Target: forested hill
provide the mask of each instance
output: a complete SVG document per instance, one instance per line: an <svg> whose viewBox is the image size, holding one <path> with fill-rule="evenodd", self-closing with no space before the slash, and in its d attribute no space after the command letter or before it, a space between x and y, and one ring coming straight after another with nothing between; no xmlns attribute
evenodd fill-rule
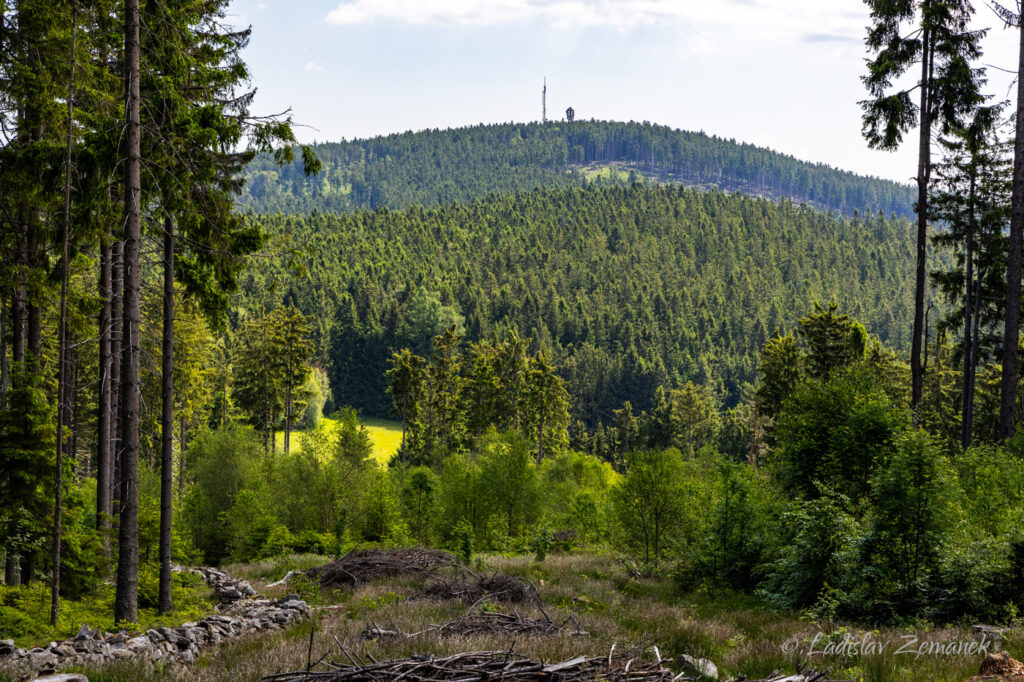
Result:
<svg viewBox="0 0 1024 682"><path fill-rule="evenodd" d="M245 273L238 312L253 311L270 300L292 300L312 319L320 360L329 370L335 401L381 416L391 409L384 373L391 351L406 346L428 354L432 337L453 321L460 322L469 342L514 328L551 349L569 388L574 416L591 421L606 419L627 399L638 409L646 406L658 385L677 385L688 380L720 387L720 395L736 397L743 382L753 381L760 346L778 328L788 328L817 301L835 299L884 340L903 348L911 311L912 231L909 221L878 218L842 219L793 204L667 185L637 185L602 188L548 188L426 209L388 210L331 215L255 217L273 237L275 253L291 253L269 258ZM308 271L293 273L294 263L302 263Z"/></svg>
<svg viewBox="0 0 1024 682"><path fill-rule="evenodd" d="M298 163L278 169L269 159L257 159L248 167L246 187L239 203L259 213L345 212L358 209L403 208L414 204L428 207L545 186L580 186L590 183L627 183L638 176L664 182L719 189L778 199L785 197L849 215L857 211L911 216L915 195L910 186L842 171L822 164L807 163L773 151L700 133L647 124L590 121L487 125L457 129L410 132L363 140L315 145L324 166L321 175L306 179ZM615 172L595 172L610 166Z"/></svg>

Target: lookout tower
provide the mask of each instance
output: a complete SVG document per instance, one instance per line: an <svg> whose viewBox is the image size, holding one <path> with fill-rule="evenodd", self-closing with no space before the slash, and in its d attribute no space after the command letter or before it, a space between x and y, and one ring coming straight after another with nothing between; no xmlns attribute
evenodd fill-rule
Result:
<svg viewBox="0 0 1024 682"><path fill-rule="evenodd" d="M575 113L574 109L571 106L567 108L565 113L567 122L571 123L574 119Z"/></svg>
<svg viewBox="0 0 1024 682"><path fill-rule="evenodd" d="M546 112L546 78L545 76L542 92L542 123L547 123Z"/></svg>

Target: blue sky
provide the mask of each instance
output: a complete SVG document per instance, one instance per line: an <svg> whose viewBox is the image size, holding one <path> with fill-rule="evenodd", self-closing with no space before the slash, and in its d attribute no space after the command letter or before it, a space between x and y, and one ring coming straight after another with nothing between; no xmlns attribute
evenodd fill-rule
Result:
<svg viewBox="0 0 1024 682"><path fill-rule="evenodd" d="M229 22L254 29L246 55L258 93L255 105L261 114L292 108L303 141L330 141L410 130L541 119L541 82L548 77L548 118L561 118L567 105L574 106L578 118L648 121L755 143L804 159L907 182L916 170L913 139L898 153L872 151L861 141L859 100L865 97L859 78L865 69L862 41L869 17L862 0L235 0ZM1014 69L1018 42L1014 32L996 27L985 40L985 64ZM1007 97L1011 76L991 68L989 91L1000 100ZM977 28L997 25L994 15L978 0Z"/></svg>

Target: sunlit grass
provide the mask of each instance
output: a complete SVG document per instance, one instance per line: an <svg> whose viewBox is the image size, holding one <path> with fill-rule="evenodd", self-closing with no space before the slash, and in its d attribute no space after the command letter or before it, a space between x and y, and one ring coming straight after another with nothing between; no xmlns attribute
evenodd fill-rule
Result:
<svg viewBox="0 0 1024 682"><path fill-rule="evenodd" d="M369 417L360 417L360 422L367 430L372 443L373 449L371 456L379 465L385 466L398 451L401 445L402 437L401 423L394 421ZM296 453L301 451L301 430L296 429L291 432L290 452ZM279 431L274 434L277 451L283 451L284 443L284 431ZM322 421L331 429L337 424L337 420L325 416Z"/></svg>
<svg viewBox="0 0 1024 682"><path fill-rule="evenodd" d="M792 673L799 657L782 646L794 637L806 647L821 627L796 613L771 611L754 598L733 595L679 594L668 575L632 579L614 553L552 554L540 565L528 556L482 556L475 572L500 571L529 578L539 589L545 603L543 614L535 605L518 605L516 610L525 617L549 617L561 624L573 615L587 635L522 636L500 633L445 637L429 627L463 616L467 606L460 601L439 602L412 598L423 578L402 577L365 582L351 590L323 591L314 607L313 658L325 653L347 663L338 641L355 657L380 660L426 653L442 655L471 650L514 650L537 660L560 661L579 655L606 656L614 643L618 652L636 645L657 646L662 656L671 661L680 653L710 657L718 666L723 680L743 674L754 680L780 668ZM306 623L282 632L253 634L204 652L195 666L160 669L133 661L86 671L90 680L166 680L258 682L263 674L306 668L311 625ZM977 672L981 656L896 656L891 649L882 653L850 656L820 655L801 659L818 669L831 668L830 678L863 682L901 681L958 682ZM255 588L276 597L295 586L266 589L266 581L278 578L286 566L305 567L325 559L309 555L228 567L237 574L252 578ZM897 641L909 631L924 639L948 642L970 639L969 627L915 629L881 628L870 634L878 641ZM364 640L362 629L372 625L419 635L406 639ZM1005 639L1011 655L1021 656L1019 630L1012 630ZM850 635L859 639L864 631L848 624Z"/></svg>

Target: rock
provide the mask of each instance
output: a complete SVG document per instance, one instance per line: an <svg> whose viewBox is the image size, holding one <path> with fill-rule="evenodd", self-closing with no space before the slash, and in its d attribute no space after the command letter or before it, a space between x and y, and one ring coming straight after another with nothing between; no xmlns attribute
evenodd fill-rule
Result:
<svg viewBox="0 0 1024 682"><path fill-rule="evenodd" d="M53 674L35 678L32 682L90 682L86 676L79 674Z"/></svg>
<svg viewBox="0 0 1024 682"><path fill-rule="evenodd" d="M147 630L145 634L134 636L123 630L117 633L106 633L82 623L74 638L29 650L17 649L13 640L0 640L0 669L7 663L13 663L27 674L56 671L57 667L69 663L100 666L111 661L134 658L180 664L193 664L203 648L216 645L231 637L285 627L311 616L310 608L296 593L277 600L267 599L258 594L248 582L235 579L222 571L208 568L186 570L201 576L222 600L216 607L218 612L197 622L187 622L176 628L163 627ZM39 678L52 682L80 682L86 679L79 674Z"/></svg>
<svg viewBox="0 0 1024 682"><path fill-rule="evenodd" d="M684 654L680 654L677 659L678 665L688 674L713 680L717 680L719 675L716 665L712 661L702 658L697 658Z"/></svg>
<svg viewBox="0 0 1024 682"><path fill-rule="evenodd" d="M991 653L999 653L1002 649L1004 629L993 626L980 624L976 624L972 626L972 634L977 641L984 643L989 643L988 651Z"/></svg>

